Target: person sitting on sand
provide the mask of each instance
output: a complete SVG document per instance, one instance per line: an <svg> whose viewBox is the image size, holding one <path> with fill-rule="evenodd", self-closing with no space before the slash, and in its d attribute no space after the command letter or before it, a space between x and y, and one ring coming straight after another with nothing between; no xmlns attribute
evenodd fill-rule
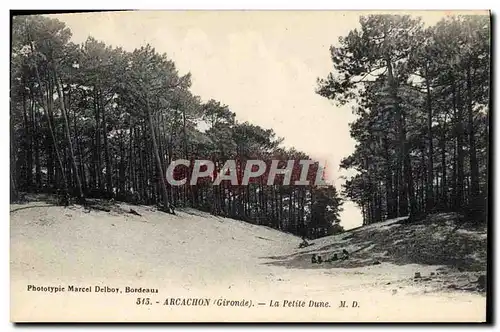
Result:
<svg viewBox="0 0 500 332"><path fill-rule="evenodd" d="M302 242L299 244L299 248L303 248L308 246L310 245L305 238L306 237L302 237Z"/></svg>
<svg viewBox="0 0 500 332"><path fill-rule="evenodd" d="M347 260L349 257L349 252L345 249L343 249L342 252L342 260Z"/></svg>
<svg viewBox="0 0 500 332"><path fill-rule="evenodd" d="M58 193L58 205L63 205L61 206L67 207L70 205L71 201L71 199L69 193L66 191L59 190Z"/></svg>
<svg viewBox="0 0 500 332"><path fill-rule="evenodd" d="M317 262L316 254L313 254L311 258L311 263L316 264Z"/></svg>
<svg viewBox="0 0 500 332"><path fill-rule="evenodd" d="M327 259L323 262L330 262L337 261L338 259L338 257L336 253L334 253L333 256L328 259Z"/></svg>

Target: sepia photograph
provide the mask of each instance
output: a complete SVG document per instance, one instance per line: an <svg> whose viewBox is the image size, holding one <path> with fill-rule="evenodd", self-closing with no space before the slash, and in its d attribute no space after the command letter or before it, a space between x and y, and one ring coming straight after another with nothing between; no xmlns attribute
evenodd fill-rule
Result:
<svg viewBox="0 0 500 332"><path fill-rule="evenodd" d="M488 10L467 11L209 10L134 10L86 12L10 12L10 263L10 322L97 322L400 323L491 323L491 235L489 231L490 196L491 14Z"/></svg>

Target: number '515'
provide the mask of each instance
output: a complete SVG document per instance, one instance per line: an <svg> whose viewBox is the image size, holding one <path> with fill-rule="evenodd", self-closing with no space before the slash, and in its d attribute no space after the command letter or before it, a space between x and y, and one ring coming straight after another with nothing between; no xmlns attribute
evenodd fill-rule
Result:
<svg viewBox="0 0 500 332"><path fill-rule="evenodd" d="M138 305L149 305L150 303L150 298L137 298L136 303Z"/></svg>

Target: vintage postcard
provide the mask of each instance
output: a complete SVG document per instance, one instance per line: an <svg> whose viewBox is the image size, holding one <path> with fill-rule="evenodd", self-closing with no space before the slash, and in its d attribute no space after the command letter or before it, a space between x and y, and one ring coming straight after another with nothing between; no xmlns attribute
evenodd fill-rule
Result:
<svg viewBox="0 0 500 332"><path fill-rule="evenodd" d="M486 11L117 11L107 12L49 14L15 13L11 23L10 151L10 231L11 321L16 322L486 322L488 318L488 221L491 16Z"/></svg>

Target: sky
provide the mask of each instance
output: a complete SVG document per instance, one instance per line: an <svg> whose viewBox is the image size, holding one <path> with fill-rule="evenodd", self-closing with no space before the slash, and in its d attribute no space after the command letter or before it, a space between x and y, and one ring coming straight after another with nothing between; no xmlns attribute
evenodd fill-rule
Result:
<svg viewBox="0 0 500 332"><path fill-rule="evenodd" d="M136 12L108 12L48 15L66 23L73 33L72 42L83 43L89 35L110 45L130 51L150 43L159 53L166 53L175 63L181 75L192 72L192 92L205 101L213 98L230 107L239 122L247 121L265 128L272 128L278 136L284 138L283 146L293 147L326 164L327 179L339 188L343 181L340 176L352 174L340 170L338 166L341 160L353 152L356 142L349 136L349 124L355 120L349 105L341 107L315 93L317 77L324 78L333 69L329 51L329 47L338 43L338 39L359 26L359 16L375 12L344 11L140 11ZM348 229L359 226L362 222L361 211L353 202L345 201L341 215L341 225ZM426 11L411 14L423 17L426 24L433 24L450 12Z"/></svg>

